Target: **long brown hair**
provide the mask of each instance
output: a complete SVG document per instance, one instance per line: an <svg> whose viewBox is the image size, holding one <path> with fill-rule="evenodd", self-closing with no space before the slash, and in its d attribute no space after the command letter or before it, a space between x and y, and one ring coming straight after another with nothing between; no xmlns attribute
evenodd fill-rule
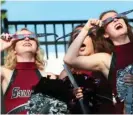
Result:
<svg viewBox="0 0 133 115"><path fill-rule="evenodd" d="M93 33L89 35L92 39L92 41L94 48L95 53L102 52L110 53L110 55L113 51L112 41L111 43L111 41L107 42L108 40L107 39L103 39L102 37L98 39L98 37L96 37L100 34L98 33L102 31L97 31L96 35L93 34ZM77 37L81 30L84 26L85 25L79 25L75 27L72 32L70 38L68 45L69 46L70 46L74 39Z"/></svg>
<svg viewBox="0 0 133 115"><path fill-rule="evenodd" d="M127 32L129 33L127 33L131 42L133 42L133 30L132 32L133 27L128 23L128 19L127 18L123 18L127 26ZM119 14L114 10L110 10L106 11L102 13L101 14L99 17L100 21L102 19L104 15L110 12L113 12ZM104 32L106 31L101 30Z"/></svg>
<svg viewBox="0 0 133 115"><path fill-rule="evenodd" d="M72 31L70 35L70 38L68 44L68 48L74 40L78 35L80 32L82 27L83 29L84 25L83 24L81 25L77 25Z"/></svg>

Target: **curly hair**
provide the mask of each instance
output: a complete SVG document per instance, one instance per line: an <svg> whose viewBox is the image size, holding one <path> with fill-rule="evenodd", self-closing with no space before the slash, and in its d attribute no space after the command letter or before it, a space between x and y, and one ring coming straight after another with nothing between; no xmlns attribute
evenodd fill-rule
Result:
<svg viewBox="0 0 133 115"><path fill-rule="evenodd" d="M4 67L12 70L15 68L17 62L17 58L15 52L14 52L16 44L16 42L15 42L11 45L13 46L11 46L7 49L6 56L4 58ZM39 41L36 40L38 48L38 50L36 54L35 55L35 63L38 69L43 70L44 70L44 68L46 64L46 62L44 58L44 54L43 50L39 47ZM20 31L21 31L25 30L31 32L32 33L34 33L25 28L22 28ZM18 31L16 33L20 32Z"/></svg>

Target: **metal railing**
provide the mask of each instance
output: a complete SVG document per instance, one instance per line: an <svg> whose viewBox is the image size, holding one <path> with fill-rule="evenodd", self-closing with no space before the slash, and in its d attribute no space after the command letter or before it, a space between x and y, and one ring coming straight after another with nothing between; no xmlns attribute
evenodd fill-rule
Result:
<svg viewBox="0 0 133 115"><path fill-rule="evenodd" d="M7 32L12 33L20 29L25 27L29 29L30 27L31 29L29 30L31 30L36 33L54 33L58 35L58 36L62 36L72 31L73 28L77 25L82 24L86 22L86 20L81 20L65 21L9 21L5 18L3 22L4 24L4 31ZM44 49L46 53L47 58L49 58L49 53L51 52L55 52L55 57L57 58L59 57L58 52L60 52L61 49L63 53L63 51L66 52L68 40L69 40L69 36L68 38L63 38L63 39L58 41L57 43L56 40L56 36L46 36L44 37L39 39L40 44ZM50 52L50 47L53 50L51 51ZM57 46L63 46L61 47L57 48L59 47Z"/></svg>
<svg viewBox="0 0 133 115"><path fill-rule="evenodd" d="M36 33L54 33L58 35L58 36L62 36L72 31L72 30L75 26L80 24L84 24L87 20L80 20L64 21L8 21L8 20L6 17L3 21L3 25L5 33L6 32L13 33L20 29L25 27L29 29ZM50 53L51 52L53 52L56 59L57 58L59 57L59 52L63 52L65 53L67 49L67 45L69 38L69 37L64 38L56 42L56 36L46 36L44 37L39 39L40 44L45 51L46 53L47 59L49 59ZM128 19L128 20L133 27L133 19Z"/></svg>

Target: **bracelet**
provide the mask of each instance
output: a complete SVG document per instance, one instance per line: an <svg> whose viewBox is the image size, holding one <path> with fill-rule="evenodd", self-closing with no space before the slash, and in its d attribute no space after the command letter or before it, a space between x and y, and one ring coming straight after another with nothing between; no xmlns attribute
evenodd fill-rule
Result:
<svg viewBox="0 0 133 115"><path fill-rule="evenodd" d="M90 28L85 25L84 28L86 31L89 31Z"/></svg>

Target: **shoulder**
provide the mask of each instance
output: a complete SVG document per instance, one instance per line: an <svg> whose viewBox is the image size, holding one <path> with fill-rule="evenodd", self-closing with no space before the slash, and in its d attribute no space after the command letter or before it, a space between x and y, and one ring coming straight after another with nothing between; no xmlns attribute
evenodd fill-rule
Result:
<svg viewBox="0 0 133 115"><path fill-rule="evenodd" d="M1 66L1 76L3 76L3 77L7 75L5 74L9 74L13 72L14 70L9 69L4 67L5 66Z"/></svg>
<svg viewBox="0 0 133 115"><path fill-rule="evenodd" d="M101 57L103 57L100 59L111 58L112 55L108 53L95 53L94 55Z"/></svg>
<svg viewBox="0 0 133 115"><path fill-rule="evenodd" d="M112 58L112 54L106 53L100 53L100 56L99 57L103 63L104 64L107 66L107 65L110 66L110 65ZM109 65L108 65L108 64L109 64Z"/></svg>
<svg viewBox="0 0 133 115"><path fill-rule="evenodd" d="M9 79L9 78L12 74L14 70L9 69L3 66L1 66L1 77L2 81L5 79Z"/></svg>
<svg viewBox="0 0 133 115"><path fill-rule="evenodd" d="M101 64L103 64L108 65L106 64L110 62L112 58L112 54L106 53L96 53L90 56L92 56L92 60L93 59Z"/></svg>
<svg viewBox="0 0 133 115"><path fill-rule="evenodd" d="M100 62L105 63L106 63L112 59L112 54L106 53L97 53L93 55L95 55L95 56Z"/></svg>
<svg viewBox="0 0 133 115"><path fill-rule="evenodd" d="M98 70L102 71L106 69L108 70L110 68L110 64L112 59L112 55L107 53L96 53L90 56L92 56L91 60L92 58L92 62L93 60L96 64L97 70L100 71Z"/></svg>

